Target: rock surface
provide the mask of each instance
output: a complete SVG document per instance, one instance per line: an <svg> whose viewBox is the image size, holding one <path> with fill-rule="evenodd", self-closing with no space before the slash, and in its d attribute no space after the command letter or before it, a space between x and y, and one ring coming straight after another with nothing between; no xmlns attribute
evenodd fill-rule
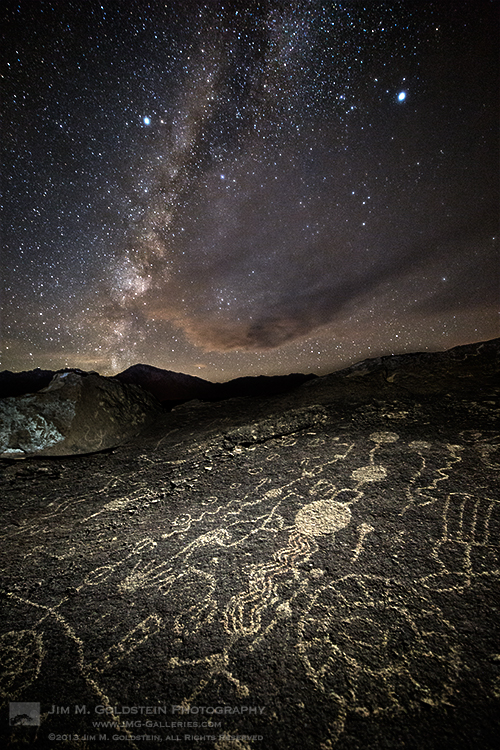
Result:
<svg viewBox="0 0 500 750"><path fill-rule="evenodd" d="M48 386L33 394L0 399L0 456L23 458L27 456L63 456L89 453L106 449L119 445L138 433L158 415L160 406L154 398L136 386L127 386L95 374L78 374L74 372L66 372L55 375Z"/></svg>
<svg viewBox="0 0 500 750"><path fill-rule="evenodd" d="M0 567L3 592L0 601L0 731L6 734L6 746L164 748L172 743L183 750L309 750L404 748L408 750L492 750L497 747L500 704L500 439L499 341L432 356L420 355L376 360L307 383L293 392L267 399L236 398L216 403L190 402L162 415L138 437L106 454L0 462L0 493L3 523L0 533ZM40 726L9 726L9 702L18 702L17 715L32 715L25 706L40 702Z"/></svg>

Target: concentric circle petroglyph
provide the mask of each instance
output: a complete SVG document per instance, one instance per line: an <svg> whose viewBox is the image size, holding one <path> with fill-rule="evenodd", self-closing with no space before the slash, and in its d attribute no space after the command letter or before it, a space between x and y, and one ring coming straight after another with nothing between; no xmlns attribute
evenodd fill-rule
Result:
<svg viewBox="0 0 500 750"><path fill-rule="evenodd" d="M424 703L435 706L448 702L458 680L461 667L461 649L453 626L430 600L415 592L410 600L403 602L401 584L376 576L349 575L337 582L326 585L312 599L309 611L300 623L298 649L309 677L320 690L338 699L341 704L366 717L404 712L406 706L416 707Z"/></svg>
<svg viewBox="0 0 500 750"><path fill-rule="evenodd" d="M349 507L345 504L330 500L320 500L304 506L297 514L295 521L297 527L300 532L306 536L318 536L332 533L341 529L348 525L351 519L351 513Z"/></svg>

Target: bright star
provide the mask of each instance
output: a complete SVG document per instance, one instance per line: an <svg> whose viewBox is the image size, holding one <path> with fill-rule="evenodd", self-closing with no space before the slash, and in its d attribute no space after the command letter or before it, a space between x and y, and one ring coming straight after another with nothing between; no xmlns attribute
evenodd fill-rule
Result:
<svg viewBox="0 0 500 750"><path fill-rule="evenodd" d="M402 91L398 94L398 100L399 102L403 102L405 100L406 96L406 92Z"/></svg>
<svg viewBox="0 0 500 750"><path fill-rule="evenodd" d="M147 116L146 115L143 119L143 123L146 125L149 125L151 123L151 119Z"/></svg>

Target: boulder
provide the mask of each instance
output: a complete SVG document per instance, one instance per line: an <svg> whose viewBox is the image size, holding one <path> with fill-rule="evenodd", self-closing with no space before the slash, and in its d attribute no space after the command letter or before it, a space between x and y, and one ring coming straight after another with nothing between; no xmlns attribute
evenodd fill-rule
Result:
<svg viewBox="0 0 500 750"><path fill-rule="evenodd" d="M62 456L91 453L114 447L127 441L153 422L161 407L156 399L137 386L124 384L95 374L64 372L55 375L47 387L35 393L14 397L3 398L0 402L0 456L6 458L23 458L29 456Z"/></svg>

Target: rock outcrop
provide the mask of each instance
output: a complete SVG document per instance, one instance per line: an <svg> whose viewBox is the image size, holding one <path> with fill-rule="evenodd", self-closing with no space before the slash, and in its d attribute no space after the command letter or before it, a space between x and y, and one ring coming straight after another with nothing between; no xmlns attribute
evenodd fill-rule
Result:
<svg viewBox="0 0 500 750"><path fill-rule="evenodd" d="M0 399L0 453L2 457L22 458L28 456L62 456L91 453L116 446L136 435L153 420L161 407L154 397L135 386L129 386L95 374L79 374L74 371L55 375L48 386L36 393Z"/></svg>
<svg viewBox="0 0 500 750"><path fill-rule="evenodd" d="M86 746L122 747L162 749L174 742L184 750L266 749L283 750L386 748L452 750L497 749L500 684L500 503L499 496L500 345L498 340L433 355L417 354L371 360L272 397L188 402L171 410L161 409L151 425L112 451L78 456L0 462L0 613L0 746L47 748L48 737L67 737L64 747L81 750L84 737L101 739ZM81 397L66 400L45 430L51 441L66 419L81 435L99 431L99 419L116 420L115 438L121 437L132 409L140 422L138 390L95 376L59 376L45 396L61 394L65 380ZM87 388L94 399L81 411ZM188 725L206 722L202 735Z"/></svg>

